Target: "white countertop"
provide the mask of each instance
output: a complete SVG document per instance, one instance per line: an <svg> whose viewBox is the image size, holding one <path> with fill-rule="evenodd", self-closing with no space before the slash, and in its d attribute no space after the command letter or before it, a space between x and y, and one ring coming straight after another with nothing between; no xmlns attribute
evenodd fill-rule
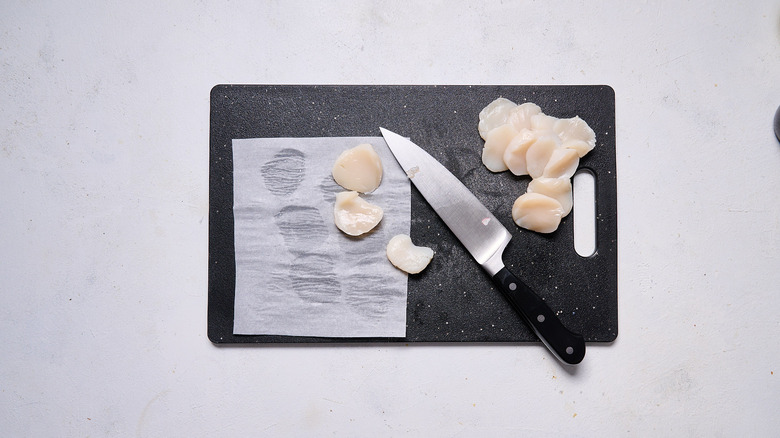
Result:
<svg viewBox="0 0 780 438"><path fill-rule="evenodd" d="M602 2L585 6L580 2L257 2L250 4L197 2L51 3L4 2L0 9L0 325L3 341L0 365L0 421L5 436L770 436L780 428L780 350L780 146L770 126L780 98L780 5L770 0L749 2ZM583 363L572 372L560 366L540 345L420 346L215 347L206 336L208 198L209 90L219 83L328 84L608 84L616 90L619 223L619 336L612 345L591 345Z"/></svg>

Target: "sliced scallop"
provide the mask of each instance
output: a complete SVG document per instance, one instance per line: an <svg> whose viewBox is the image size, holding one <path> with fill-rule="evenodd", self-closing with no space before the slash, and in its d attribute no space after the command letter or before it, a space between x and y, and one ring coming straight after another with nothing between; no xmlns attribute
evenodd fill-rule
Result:
<svg viewBox="0 0 780 438"><path fill-rule="evenodd" d="M374 228L381 220L383 216L383 209L362 199L356 191L337 193L334 208L334 221L336 226L344 233L351 236L358 236L368 232Z"/></svg>
<svg viewBox="0 0 780 438"><path fill-rule="evenodd" d="M484 165L493 172L501 172L507 170L508 168L504 161L504 153L512 139L519 134L511 124L504 124L497 127L489 132L482 153L482 160Z"/></svg>
<svg viewBox="0 0 780 438"><path fill-rule="evenodd" d="M543 171L542 177L557 178L571 178L576 171L579 163L579 156L576 150L562 147L557 147L551 155Z"/></svg>
<svg viewBox="0 0 780 438"><path fill-rule="evenodd" d="M364 193L371 192L377 188L381 181L383 172L381 160L379 156L370 144L361 144L353 148L346 150L340 154L335 163L332 170L332 174L335 181L344 188L348 190Z"/></svg>
<svg viewBox="0 0 780 438"><path fill-rule="evenodd" d="M543 135L554 132L553 128L555 124L559 119L558 118L541 113L531 116L530 121L531 125L531 129L538 132L539 135Z"/></svg>
<svg viewBox="0 0 780 438"><path fill-rule="evenodd" d="M558 227L563 216L563 209L560 203L554 198L538 193L525 193L516 199L513 205L512 212L513 219L517 225L523 228L541 233L550 233L555 231Z"/></svg>
<svg viewBox="0 0 780 438"><path fill-rule="evenodd" d="M561 145L562 148L571 149L576 151L579 157L583 157L592 150L594 146L584 141L576 139L569 139L571 140L564 141Z"/></svg>
<svg viewBox="0 0 780 438"><path fill-rule="evenodd" d="M573 203L572 186L571 180L567 178L538 178L530 181L526 191L529 193L539 193L550 197L556 200L561 204L563 217L569 214L572 208Z"/></svg>
<svg viewBox="0 0 780 438"><path fill-rule="evenodd" d="M560 119L556 121L553 127L553 131L558 135L565 147L577 150L580 157L582 157L595 147L595 133L586 122L577 116L566 119Z"/></svg>
<svg viewBox="0 0 780 438"><path fill-rule="evenodd" d="M494 129L506 123L510 111L517 106L515 103L505 98L499 97L484 108L479 114L479 120L478 129L481 137L485 140L487 140L488 133Z"/></svg>
<svg viewBox="0 0 780 438"><path fill-rule="evenodd" d="M534 116L542 113L541 108L537 105L531 102L527 102L513 108L508 112L507 123L512 124L517 131L521 131L525 129L532 129L531 118Z"/></svg>
<svg viewBox="0 0 780 438"><path fill-rule="evenodd" d="M387 257L392 264L403 271L411 274L415 274L420 272L427 267L432 259L434 252L431 248L419 246L415 246L412 242L410 236L404 234L400 234L395 236L388 242L386 250Z"/></svg>
<svg viewBox="0 0 780 438"><path fill-rule="evenodd" d="M528 174L526 156L528 149L537 139L532 130L524 129L509 142L504 152L503 160L509 171L518 176Z"/></svg>
<svg viewBox="0 0 780 438"><path fill-rule="evenodd" d="M551 136L542 136L532 143L528 148L526 155L526 162L528 174L533 178L542 177L545 169L553 153L558 147L557 139Z"/></svg>

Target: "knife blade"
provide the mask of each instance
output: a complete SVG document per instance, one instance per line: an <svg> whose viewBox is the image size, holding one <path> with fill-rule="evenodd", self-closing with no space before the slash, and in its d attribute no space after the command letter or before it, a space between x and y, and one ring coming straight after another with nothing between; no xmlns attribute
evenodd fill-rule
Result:
<svg viewBox="0 0 780 438"><path fill-rule="evenodd" d="M381 132L392 153L413 184L473 257L487 272L513 308L559 361L573 365L581 362L585 354L585 342L582 336L567 330L549 306L530 288L506 268L503 261L503 253L512 235L462 182L437 160L410 140L389 130L380 127Z"/></svg>

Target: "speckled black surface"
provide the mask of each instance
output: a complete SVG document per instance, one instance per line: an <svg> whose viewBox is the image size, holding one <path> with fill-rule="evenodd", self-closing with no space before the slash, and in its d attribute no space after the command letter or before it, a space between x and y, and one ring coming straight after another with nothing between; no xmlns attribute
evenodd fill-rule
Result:
<svg viewBox="0 0 780 438"><path fill-rule="evenodd" d="M432 247L437 253L429 267L420 274L408 277L407 338L324 338L263 335L245 336L232 335L235 276L233 220L232 155L231 138L348 136L380 136L380 126L406 136L432 154L469 187L514 235L503 257L507 267L535 290L558 314L566 328L582 334L588 342L611 342L617 337L617 228L614 90L608 86L366 86L218 85L211 90L208 310L208 337L214 343L480 342L539 342L510 307L486 275L412 185L412 239L418 244ZM577 115L589 123L597 135L597 147L580 161L580 168L588 168L596 175L597 199L597 253L588 258L579 257L573 249L572 214L566 217L557 231L547 236L520 229L511 221L511 203L527 189L528 177L516 177L507 172L493 175L481 163L482 140L477 130L478 112L499 95L519 103L529 101L538 104L546 114L562 118Z"/></svg>

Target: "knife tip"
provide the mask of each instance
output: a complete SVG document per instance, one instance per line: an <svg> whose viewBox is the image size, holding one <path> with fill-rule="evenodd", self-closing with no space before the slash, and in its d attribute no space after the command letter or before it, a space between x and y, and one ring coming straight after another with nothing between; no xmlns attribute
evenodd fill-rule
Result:
<svg viewBox="0 0 780 438"><path fill-rule="evenodd" d="M388 137L400 137L400 135L388 129L381 127L380 126L380 131L383 137L387 138Z"/></svg>

